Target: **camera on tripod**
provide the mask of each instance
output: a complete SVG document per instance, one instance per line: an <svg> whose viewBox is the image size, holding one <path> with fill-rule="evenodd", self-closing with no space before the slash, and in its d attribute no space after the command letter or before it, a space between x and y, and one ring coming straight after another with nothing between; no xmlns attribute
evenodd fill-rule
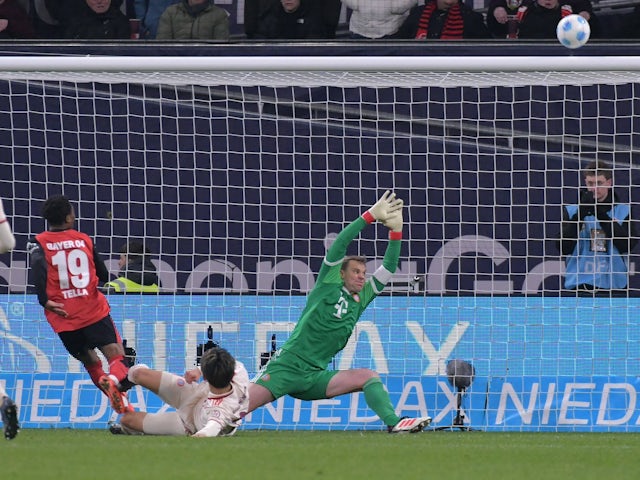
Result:
<svg viewBox="0 0 640 480"><path fill-rule="evenodd" d="M124 357L126 365L130 368L131 367L136 363L136 358L137 354L136 350L132 347L127 346L127 340L123 338L122 344L123 342L124 352Z"/></svg>
<svg viewBox="0 0 640 480"><path fill-rule="evenodd" d="M272 333L271 342L271 351L261 353L260 356L260 366L261 368L265 366L276 352L276 335Z"/></svg>
<svg viewBox="0 0 640 480"><path fill-rule="evenodd" d="M206 351L212 348L220 346L213 341L213 329L211 325L209 325L206 333L207 337L207 341L204 343L198 344L196 348L196 365L200 365L201 358Z"/></svg>

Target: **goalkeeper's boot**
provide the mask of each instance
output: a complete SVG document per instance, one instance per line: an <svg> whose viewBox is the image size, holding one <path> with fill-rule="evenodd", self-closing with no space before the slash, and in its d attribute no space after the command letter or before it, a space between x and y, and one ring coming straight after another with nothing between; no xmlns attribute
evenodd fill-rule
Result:
<svg viewBox="0 0 640 480"><path fill-rule="evenodd" d="M3 429L5 439L10 440L16 437L20 427L19 426L17 414L17 408L14 402L9 397L5 397L0 408L1 417L4 425Z"/></svg>
<svg viewBox="0 0 640 480"><path fill-rule="evenodd" d="M398 423L394 426L388 426L388 433L416 433L421 432L424 428L430 424L432 420L431 417L425 416L427 417L414 418L402 417Z"/></svg>
<svg viewBox="0 0 640 480"><path fill-rule="evenodd" d="M112 407L117 413L121 414L129 411L133 411L133 408L129 404L125 393L120 391L116 382L110 375L103 375L98 382L100 387L109 399Z"/></svg>

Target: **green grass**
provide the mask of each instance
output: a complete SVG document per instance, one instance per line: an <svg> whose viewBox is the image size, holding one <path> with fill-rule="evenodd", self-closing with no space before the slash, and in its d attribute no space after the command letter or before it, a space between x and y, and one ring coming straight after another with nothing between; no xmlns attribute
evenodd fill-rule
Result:
<svg viewBox="0 0 640 480"><path fill-rule="evenodd" d="M383 479L396 480L413 479L518 480L587 479L610 480L637 479L640 475L640 433L535 433L427 432L410 435L390 435L380 432L274 432L242 431L232 438L200 439L184 437L116 436L105 430L42 430L28 429L22 431L14 441L0 441L0 473L2 479L126 480L195 479L211 480L330 479Z"/></svg>

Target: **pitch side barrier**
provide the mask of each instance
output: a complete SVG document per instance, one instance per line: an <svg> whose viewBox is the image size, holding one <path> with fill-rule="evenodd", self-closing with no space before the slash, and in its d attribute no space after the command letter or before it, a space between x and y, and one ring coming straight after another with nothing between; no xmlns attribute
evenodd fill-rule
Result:
<svg viewBox="0 0 640 480"><path fill-rule="evenodd" d="M369 367L380 372L398 412L403 415L432 415L435 425L449 425L456 412L456 392L447 379L444 365L453 358L467 359L475 365L476 376L463 398L463 408L468 426L486 430L513 431L638 431L640 419L635 405L640 385L637 375L639 358L628 353L639 350L640 330L634 311L640 306L640 299L522 298L507 297L466 298L380 297L367 310L346 348L329 368ZM206 341L207 327L212 326L213 340L228 349L254 373L258 370L260 353L269 350L273 333L279 346L285 341L304 305L304 297L242 296L183 296L111 295L112 316L129 345L136 349L138 361L179 374L194 366L197 346ZM25 428L103 428L114 418L105 398L93 385L78 363L68 356L43 317L42 309L33 295L1 295L0 300L0 354L3 358L0 380L20 407L20 421ZM306 403L286 397L253 413L245 420L245 429L309 429L338 430L381 429L381 424L366 406L360 393L327 400ZM152 411L168 408L154 395L136 386L129 397L136 408ZM393 325L388 322L391 311L396 319Z"/></svg>

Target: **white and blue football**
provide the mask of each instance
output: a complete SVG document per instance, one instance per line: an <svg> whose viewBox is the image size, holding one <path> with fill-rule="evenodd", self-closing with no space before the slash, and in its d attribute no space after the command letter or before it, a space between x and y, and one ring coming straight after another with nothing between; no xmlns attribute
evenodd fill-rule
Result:
<svg viewBox="0 0 640 480"><path fill-rule="evenodd" d="M588 21L581 16L576 14L572 14L565 17L558 23L556 31L558 39L563 46L572 49L578 48L586 44L590 36L590 27Z"/></svg>

